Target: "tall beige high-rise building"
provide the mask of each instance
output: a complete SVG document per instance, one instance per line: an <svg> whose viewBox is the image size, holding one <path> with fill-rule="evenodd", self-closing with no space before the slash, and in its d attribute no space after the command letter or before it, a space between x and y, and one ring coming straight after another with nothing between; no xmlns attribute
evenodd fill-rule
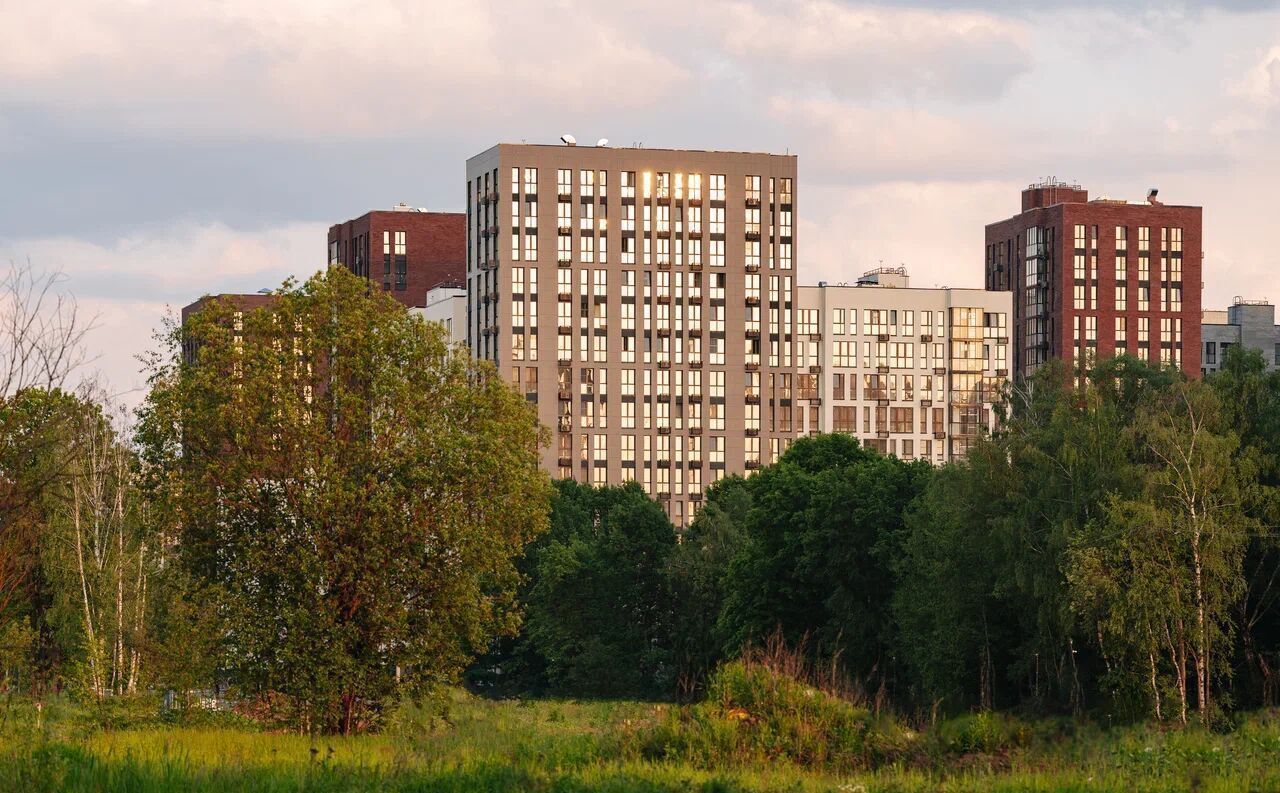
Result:
<svg viewBox="0 0 1280 793"><path fill-rule="evenodd" d="M542 464L555 476L595 484L616 484L633 479L662 502L677 525L689 521L709 484L725 475L749 471L775 459L797 434L793 413L794 363L793 307L796 296L796 156L771 154L547 145L501 144L467 160L467 340L475 356L490 360L537 404L539 418L554 434Z"/></svg>

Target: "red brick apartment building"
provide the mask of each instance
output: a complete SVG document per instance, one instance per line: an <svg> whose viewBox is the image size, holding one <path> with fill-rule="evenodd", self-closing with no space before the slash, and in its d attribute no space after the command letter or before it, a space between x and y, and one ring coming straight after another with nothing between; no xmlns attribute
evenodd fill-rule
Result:
<svg viewBox="0 0 1280 793"><path fill-rule="evenodd" d="M1025 377L1049 358L1058 357L1070 362L1086 362L1126 352L1152 362L1176 365L1190 377L1200 376L1202 264L1202 207L1161 204L1154 189L1142 203L1102 198L1091 200L1082 186L1049 180L1024 188L1020 214L985 226L986 289L1014 292L1013 343L1014 372Z"/></svg>
<svg viewBox="0 0 1280 793"><path fill-rule="evenodd" d="M328 260L330 264L341 264L356 274L378 283L406 307L425 307L427 290L446 282L466 283L466 217L464 213L430 212L401 204L388 211L371 211L357 218L331 226L328 233Z"/></svg>

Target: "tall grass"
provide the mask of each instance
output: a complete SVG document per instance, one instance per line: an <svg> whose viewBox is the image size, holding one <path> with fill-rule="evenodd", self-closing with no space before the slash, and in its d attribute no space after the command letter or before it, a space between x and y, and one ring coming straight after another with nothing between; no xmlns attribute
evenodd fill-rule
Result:
<svg viewBox="0 0 1280 793"><path fill-rule="evenodd" d="M90 710L63 699L49 700L39 717L30 703L17 701L0 731L0 791L89 791L109 793L276 791L589 791L797 791L898 791L1191 791L1280 790L1280 713L1256 713L1225 734L1138 727L1108 729L1069 722L1024 722L1005 716L975 713L917 734L861 700L839 697L812 684L822 678L797 679L755 658L719 670L707 701L687 708L643 702L485 701L456 691L439 707L402 709L381 734L329 739L263 731L238 723L178 727L138 705L135 724L104 723Z"/></svg>

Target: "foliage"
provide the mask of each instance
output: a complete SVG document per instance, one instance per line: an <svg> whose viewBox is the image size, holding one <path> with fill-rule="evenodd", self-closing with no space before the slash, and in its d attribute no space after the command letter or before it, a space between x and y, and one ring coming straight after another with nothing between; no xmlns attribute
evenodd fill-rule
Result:
<svg viewBox="0 0 1280 793"><path fill-rule="evenodd" d="M517 626L515 557L545 526L547 486L536 460L541 435L530 407L486 365L447 345L443 329L413 315L342 268L330 268L297 287L287 283L267 308L245 312L228 302L208 300L185 323L162 334L138 437L152 498L178 525L180 562L219 616L228 671L247 694L274 692L294 703L296 725L312 729L347 732L374 725L391 699L419 694L455 677L474 650Z"/></svg>
<svg viewBox="0 0 1280 793"><path fill-rule="evenodd" d="M892 621L890 613L894 560L899 552L905 507L920 492L932 470L926 462L906 463L863 448L848 435L836 434L798 439L779 460L746 481L750 502L744 525L745 542L730 564L724 605L717 626L732 651L779 630L788 642L798 643L808 636L818 654L838 655L856 677L885 679L892 660Z"/></svg>
<svg viewBox="0 0 1280 793"><path fill-rule="evenodd" d="M659 505L645 496L636 482L616 487L596 488L560 480L552 506L550 530L530 550L531 579L527 595L526 633L528 644L543 659L549 689L584 696L668 696L672 686L670 601L665 574L666 563L676 544L675 529Z"/></svg>
<svg viewBox="0 0 1280 793"><path fill-rule="evenodd" d="M751 502L750 489L746 480L736 476L718 480L707 489L705 506L686 529L668 561L666 573L673 602L672 645L679 692L684 698L700 694L706 677L722 657L725 638L718 633L717 624L731 585L729 578L730 564L746 540L744 525Z"/></svg>

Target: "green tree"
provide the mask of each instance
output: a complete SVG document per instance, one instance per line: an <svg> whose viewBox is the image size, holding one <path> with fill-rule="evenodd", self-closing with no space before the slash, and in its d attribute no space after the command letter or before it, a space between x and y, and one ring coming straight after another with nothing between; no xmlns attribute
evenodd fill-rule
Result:
<svg viewBox="0 0 1280 793"><path fill-rule="evenodd" d="M1224 355L1221 368L1206 380L1219 396L1227 425L1239 434L1244 452L1252 454L1257 464L1257 480L1246 484L1243 494L1248 513L1265 526L1280 526L1280 370L1268 370L1262 353L1234 344ZM1236 622L1239 632L1240 674L1236 676L1237 697L1241 706L1280 705L1280 544L1277 533L1273 530L1252 535L1245 556L1246 594L1240 601Z"/></svg>
<svg viewBox="0 0 1280 793"><path fill-rule="evenodd" d="M991 526L1002 505L1002 494L995 492L991 454L997 449L991 444L978 444L967 461L942 467L930 480L926 488L907 510L905 536L897 566L892 610L898 625L897 648L912 679L915 698L922 703L970 704L989 709L997 705L997 691L1003 680L997 671L1007 668L1018 622L1015 605L1002 595L1002 576L1009 566ZM1005 696L1006 705L1015 698Z"/></svg>
<svg viewBox="0 0 1280 793"><path fill-rule="evenodd" d="M1203 383L1181 381L1144 398L1131 427L1138 464L1133 470L1140 487L1132 496L1114 495L1105 504L1105 514L1077 538L1066 564L1076 610L1100 617L1099 641L1107 634L1108 664L1127 664L1149 676L1153 709L1161 716L1161 667L1167 669L1177 693L1179 721L1186 723L1192 695L1201 721L1207 724L1215 711L1215 685L1229 675L1236 608L1244 592L1243 557L1250 536L1256 533L1256 524L1244 508L1243 492L1257 472L1251 455L1241 453L1239 439L1225 422L1227 415L1213 389Z"/></svg>
<svg viewBox="0 0 1280 793"><path fill-rule="evenodd" d="M899 552L905 506L920 492L932 470L926 462L906 463L861 447L856 439L840 433L798 439L779 460L746 481L751 503L745 519L745 542L731 564L728 590L718 626L731 651L777 632L790 644L812 641L811 651L824 656L838 656L850 672L861 679L885 683L892 663L892 621L890 611L894 565Z"/></svg>
<svg viewBox="0 0 1280 793"><path fill-rule="evenodd" d="M530 407L485 364L448 345L442 327L426 323L342 268L330 268L297 287L286 283L269 307L242 313L234 304L210 299L181 326L163 332L138 437L150 489L180 529L180 561L220 617L229 672L249 693L277 693L293 703L301 727L346 733L369 727L397 697L417 695L455 677L476 649L517 626L515 558L546 526L548 486L536 458L543 436Z"/></svg>
<svg viewBox="0 0 1280 793"><path fill-rule="evenodd" d="M528 643L544 660L548 686L554 691L579 696L669 696L674 682L670 643L671 629L671 602L664 570L676 543L675 530L661 506L646 496L637 483L598 488L567 481L558 481L549 531L531 550L532 574L527 596L526 628Z"/></svg>
<svg viewBox="0 0 1280 793"><path fill-rule="evenodd" d="M725 639L717 633L717 624L730 584L728 580L731 561L745 541L745 522L752 501L746 479L734 476L718 480L707 489L705 505L681 536L681 542L669 558L666 571L673 602L673 646L679 693L688 698L699 692L706 677L722 658Z"/></svg>

